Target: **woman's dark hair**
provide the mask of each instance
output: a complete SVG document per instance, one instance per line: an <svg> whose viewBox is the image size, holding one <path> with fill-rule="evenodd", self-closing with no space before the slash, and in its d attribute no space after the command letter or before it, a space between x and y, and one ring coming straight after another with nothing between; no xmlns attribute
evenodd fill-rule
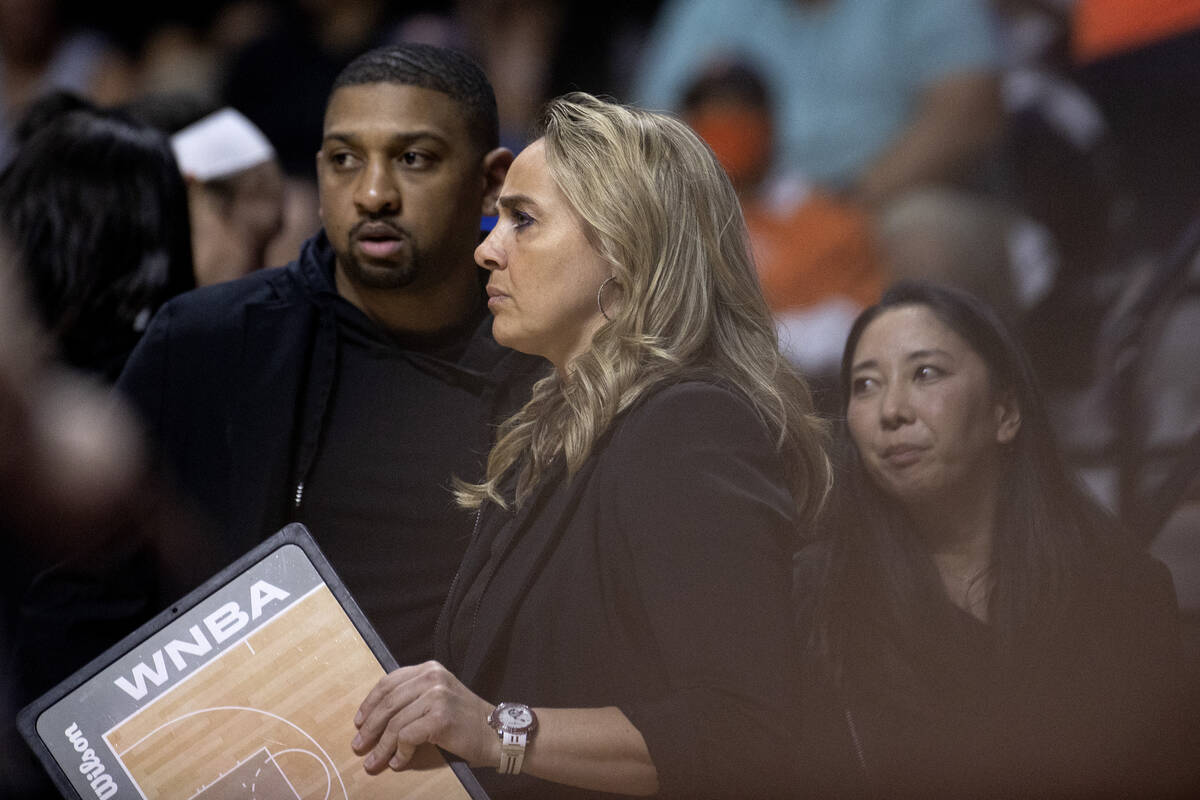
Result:
<svg viewBox="0 0 1200 800"><path fill-rule="evenodd" d="M1091 501L1063 465L1037 382L1027 357L995 311L964 290L922 281L903 281L887 289L879 303L860 313L848 336L841 365L842 415L838 422L834 492L824 524L829 556L813 608L809 644L837 681L842 680L848 653L886 640L897 662L884 667L885 656L872 668L894 669L933 647L949 608L934 563L897 503L883 494L868 475L844 421L857 342L870 323L887 311L908 306L923 306L965 341L986 363L993 390L1015 398L1022 424L1007 451L989 573L988 617L1001 657L1017 658L1041 648L1061 630L1070 590L1093 543L1116 534L1115 523Z"/></svg>
<svg viewBox="0 0 1200 800"><path fill-rule="evenodd" d="M35 304L46 326L55 336L64 361L114 380L153 312L169 298L194 286L186 191L166 135L121 114L79 102L64 103L51 94L44 102L60 112L31 111L39 121L0 178L0 218L26 267Z"/></svg>

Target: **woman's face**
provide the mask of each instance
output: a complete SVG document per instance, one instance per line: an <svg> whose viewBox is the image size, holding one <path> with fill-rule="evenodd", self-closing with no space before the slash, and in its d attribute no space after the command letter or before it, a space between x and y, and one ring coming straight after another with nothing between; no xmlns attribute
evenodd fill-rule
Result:
<svg viewBox="0 0 1200 800"><path fill-rule="evenodd" d="M854 352L847 415L850 432L870 476L882 490L906 506L917 506L949 497L948 493L977 491L998 476L1000 450L1015 437L1021 421L1014 402L993 390L985 361L956 333L944 324L925 306L911 304L883 312L865 327Z"/></svg>
<svg viewBox="0 0 1200 800"><path fill-rule="evenodd" d="M571 358L587 349L593 334L605 321L597 303L598 289L611 272L608 264L590 244L584 232L583 223L548 172L542 140L535 141L518 155L508 172L498 200L499 214L495 227L475 251L476 263L492 272L488 283L489 307L494 315L493 334L498 343L549 359L561 373Z"/></svg>

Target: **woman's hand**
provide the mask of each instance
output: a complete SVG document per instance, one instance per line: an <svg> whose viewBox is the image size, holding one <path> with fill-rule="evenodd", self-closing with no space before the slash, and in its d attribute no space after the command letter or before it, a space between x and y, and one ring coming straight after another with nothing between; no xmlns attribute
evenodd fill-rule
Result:
<svg viewBox="0 0 1200 800"><path fill-rule="evenodd" d="M423 664L400 668L381 678L359 707L353 723L359 730L351 745L355 753L364 756L364 768L370 774L379 774L386 766L399 771L407 766L419 744L432 743L464 759L473 767L499 764L499 741L495 732L486 722L493 705L474 694L437 661L430 661Z"/></svg>

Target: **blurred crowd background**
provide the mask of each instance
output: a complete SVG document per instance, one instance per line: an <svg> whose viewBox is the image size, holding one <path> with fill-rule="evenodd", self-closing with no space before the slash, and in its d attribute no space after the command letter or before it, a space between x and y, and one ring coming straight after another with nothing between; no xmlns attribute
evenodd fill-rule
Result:
<svg viewBox="0 0 1200 800"><path fill-rule="evenodd" d="M318 228L314 169L325 99L337 71L366 49L393 41L422 41L462 48L479 59L497 90L504 144L519 151L543 100L576 89L679 113L710 143L741 193L765 292L778 317L783 345L814 383L826 410L837 406L828 393L849 322L891 279L919 275L965 286L989 301L1016 326L1034 358L1066 456L1090 488L1173 573L1193 656L1200 648L1200 160L1200 0L610 0L604 3L504 0L389 2L382 0L131 0L114 5L67 0L0 0L0 168L31 158L47 97L125 112L173 135L215 109L233 107L270 143L271 164L246 181L217 185L187 174L192 209L192 276L164 284L166 293L294 259L300 243ZM241 253L203 253L206 224L195 203L201 183L221 202L233 203L247 243ZM37 350L10 336L3 346L25 359ZM66 323L42 307L45 330L61 331ZM237 267L214 277L202 271L207 262ZM26 373L14 367L4 375L10 390ZM16 248L33 261L26 239Z"/></svg>

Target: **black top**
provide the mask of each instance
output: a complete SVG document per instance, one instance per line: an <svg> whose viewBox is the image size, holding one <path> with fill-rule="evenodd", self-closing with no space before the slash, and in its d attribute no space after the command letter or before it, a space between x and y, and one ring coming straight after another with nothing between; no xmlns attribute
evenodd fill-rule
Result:
<svg viewBox="0 0 1200 800"><path fill-rule="evenodd" d="M395 658L402 664L420 663L433 657L432 632L451 577L463 555L471 530L472 516L455 505L450 476L476 481L482 477L484 461L491 442L490 418L481 398L488 384L478 371L457 364L487 311L483 305L464 325L433 338L399 340L388 335L351 303L337 302L339 346L335 378L325 424L296 518L318 533L321 548Z"/></svg>
<svg viewBox="0 0 1200 800"><path fill-rule="evenodd" d="M1003 660L990 626L950 603L928 619L917 651L883 627L864 622L846 647L845 677L836 685L820 665L808 659L804 667L802 756L813 797L1006 798L1010 797L1085 798L1170 795L1180 789L1187 770L1180 710L1182 667L1177 608L1170 576L1163 565L1138 551L1096 551L1064 614L1065 622L1052 645ZM815 588L826 568L829 552L823 543L809 546L798 556L796 572L801 630L808 634Z"/></svg>
<svg viewBox="0 0 1200 800"><path fill-rule="evenodd" d="M439 658L468 686L484 699L558 708L619 707L641 733L657 770L662 796L772 798L789 792L793 748L789 740L794 702L789 678L797 670L789 622L790 551L796 534L796 507L772 441L752 409L730 391L707 383L689 382L662 389L619 419L572 478L560 472L547 478L515 514L487 505L444 608L436 638ZM505 777L488 768L477 773L492 797L602 797L521 775Z"/></svg>

